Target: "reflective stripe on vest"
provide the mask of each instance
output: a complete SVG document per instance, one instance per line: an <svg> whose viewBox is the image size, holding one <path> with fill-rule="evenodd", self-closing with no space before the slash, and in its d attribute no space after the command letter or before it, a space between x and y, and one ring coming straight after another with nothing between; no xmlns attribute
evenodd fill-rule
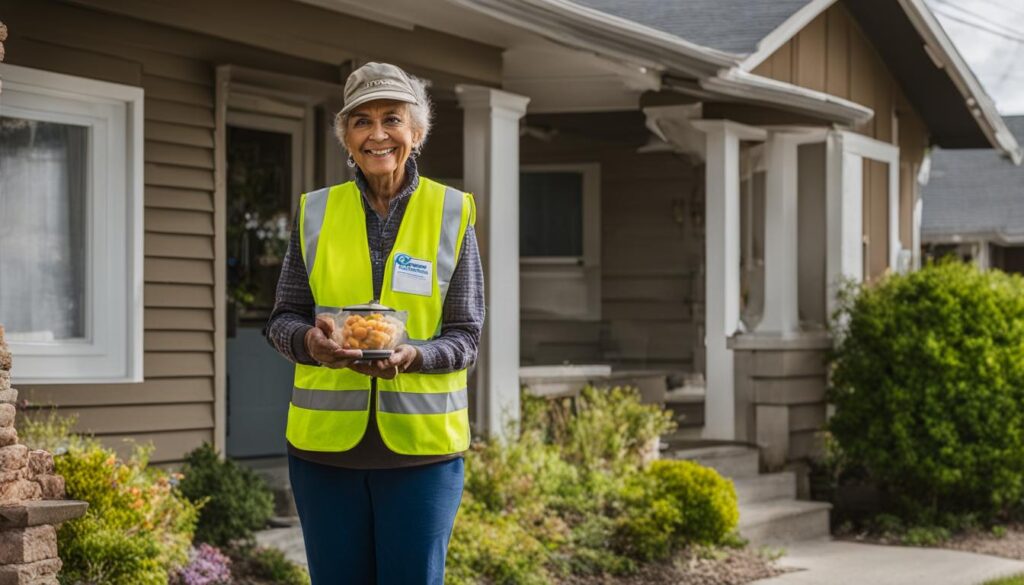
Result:
<svg viewBox="0 0 1024 585"><path fill-rule="evenodd" d="M439 334L444 301L467 228L475 221L475 210L471 196L421 177L419 186L410 198L391 253L386 263L380 303L408 313L407 331L410 344L421 345ZM334 312L344 306L364 303L372 299L372 277L362 198L354 182L303 194L300 210L301 250L318 312ZM464 370L442 374L403 373L390 380L377 380L377 425L384 443L396 453L419 455L448 454L467 449L469 442L467 374ZM344 451L356 445L365 431L369 412L370 378L348 369L334 369L297 364L288 421L287 439L298 449L317 451ZM430 295L392 290L395 256L402 253L432 267Z"/></svg>

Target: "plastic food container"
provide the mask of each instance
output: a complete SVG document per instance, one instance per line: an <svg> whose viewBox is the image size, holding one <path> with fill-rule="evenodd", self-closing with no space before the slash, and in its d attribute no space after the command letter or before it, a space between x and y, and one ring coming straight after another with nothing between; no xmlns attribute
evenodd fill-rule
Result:
<svg viewBox="0 0 1024 585"><path fill-rule="evenodd" d="M406 331L405 326L408 316L407 312L400 311L372 302L367 304L348 306L333 314L335 329L331 339L346 349L359 349L363 351L363 359L383 359L391 356L395 348L406 340Z"/></svg>

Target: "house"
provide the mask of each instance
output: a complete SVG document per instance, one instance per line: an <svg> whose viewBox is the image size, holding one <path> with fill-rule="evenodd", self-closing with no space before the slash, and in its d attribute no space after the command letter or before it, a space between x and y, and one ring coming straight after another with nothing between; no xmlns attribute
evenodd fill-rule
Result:
<svg viewBox="0 0 1024 585"><path fill-rule="evenodd" d="M1012 161L994 152L979 150L938 149L930 155L930 169L927 182L923 189L923 207L921 237L925 255L937 258L951 254L976 263L983 269L998 268L1008 272L1024 273L1024 171ZM1024 116L1006 117L1006 123L1019 141L1024 140Z"/></svg>
<svg viewBox="0 0 1024 585"><path fill-rule="evenodd" d="M380 0L370 6L350 0L254 0L244 3L148 0L0 0L0 13L9 29L0 146L3 226L0 236L0 312L18 359L15 380L30 401L78 414L78 426L112 441L127 436L155 443L154 462L172 463L205 440L236 457L259 458L280 455L291 370L259 337L297 194L349 176L329 126L347 72L364 61L389 61L431 81L437 128L420 159L422 173L476 193L489 310L471 403L478 432L494 432L517 414L520 364L600 363L703 385L691 437L757 443L766 468L792 466L820 449L815 433L825 419L823 354L831 342L824 329L837 281L866 279L919 264L919 172L927 147L991 149L1019 161L1020 149L983 90L921 0L703 0L640 4L602 0Z"/></svg>

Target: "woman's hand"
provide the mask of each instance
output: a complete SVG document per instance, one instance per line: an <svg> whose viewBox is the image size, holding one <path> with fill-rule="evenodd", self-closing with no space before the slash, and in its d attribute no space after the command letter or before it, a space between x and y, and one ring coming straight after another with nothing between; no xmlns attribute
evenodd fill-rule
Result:
<svg viewBox="0 0 1024 585"><path fill-rule="evenodd" d="M418 349L410 345L404 344L398 346L389 358L376 360L370 362L353 364L349 367L353 370L368 376L387 379L392 379L400 373L405 372L415 372L420 369L422 362L422 357Z"/></svg>
<svg viewBox="0 0 1024 585"><path fill-rule="evenodd" d="M352 366L353 361L362 357L362 351L357 349L344 349L331 339L331 335L335 329L335 325L332 319L317 317L315 326L307 331L304 340L306 349L312 358L326 367L339 369Z"/></svg>

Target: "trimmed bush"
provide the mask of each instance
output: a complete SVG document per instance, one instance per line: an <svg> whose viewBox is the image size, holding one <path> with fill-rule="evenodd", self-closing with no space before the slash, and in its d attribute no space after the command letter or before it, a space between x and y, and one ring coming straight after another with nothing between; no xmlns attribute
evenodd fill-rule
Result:
<svg viewBox="0 0 1024 585"><path fill-rule="evenodd" d="M848 470L858 470L893 498L892 505L907 520L930 523L949 515L975 513L989 519L1017 510L1024 496L1024 279L997 271L981 272L970 265L945 261L910 274L889 276L875 285L848 293L837 316L842 325L832 360L834 366L829 398L837 408L828 426L838 447L841 464Z"/></svg>
<svg viewBox="0 0 1024 585"><path fill-rule="evenodd" d="M55 458L56 472L64 477L68 497L89 502L88 510L82 518L64 523L58 531L58 541L63 567L60 577L62 583L102 583L108 585L165 585L169 573L186 562L197 518L197 508L172 488L172 477L159 469L147 468L148 450L139 448L129 461L120 461L114 452L94 444L82 450L75 449Z"/></svg>
<svg viewBox="0 0 1024 585"><path fill-rule="evenodd" d="M195 537L196 541L224 547L236 541L250 541L255 531L264 527L273 513L273 496L263 480L252 471L229 459L221 459L211 445L205 444L188 454L182 472L184 476L179 486L181 493L191 501L201 506L200 515Z"/></svg>
<svg viewBox="0 0 1024 585"><path fill-rule="evenodd" d="M615 537L619 548L632 556L646 560L666 558L675 548L687 544L712 545L722 543L736 528L739 518L737 500L733 483L713 470L688 461L664 460L653 462L650 467L633 479L624 491L623 498L627 509L619 521Z"/></svg>

